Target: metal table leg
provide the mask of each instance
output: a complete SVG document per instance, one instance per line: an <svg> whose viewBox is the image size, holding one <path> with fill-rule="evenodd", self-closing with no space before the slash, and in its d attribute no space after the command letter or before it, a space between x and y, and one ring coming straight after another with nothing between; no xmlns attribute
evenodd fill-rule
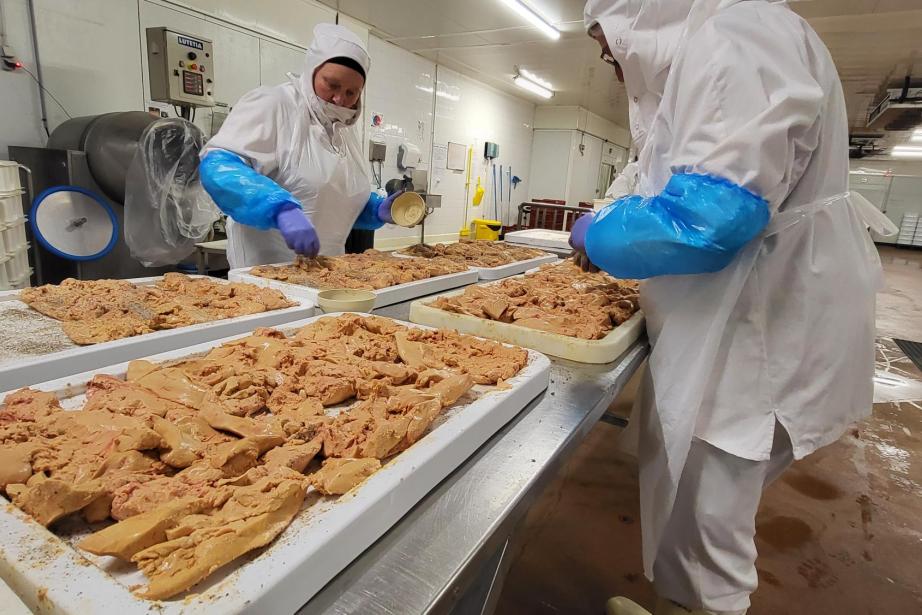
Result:
<svg viewBox="0 0 922 615"><path fill-rule="evenodd" d="M196 249L196 253L197 273L200 275L207 275L207 254L204 248L199 247Z"/></svg>

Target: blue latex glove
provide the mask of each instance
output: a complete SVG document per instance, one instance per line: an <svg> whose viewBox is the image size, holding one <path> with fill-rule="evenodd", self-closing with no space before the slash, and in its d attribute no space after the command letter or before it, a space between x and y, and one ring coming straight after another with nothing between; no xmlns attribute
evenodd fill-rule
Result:
<svg viewBox="0 0 922 615"><path fill-rule="evenodd" d="M205 155L200 164L199 168L202 185L221 210L236 222L263 230L275 228L277 216L283 209L300 208L300 203L287 191L280 187L277 183L253 169L242 157L225 150L213 150Z"/></svg>
<svg viewBox="0 0 922 615"><path fill-rule="evenodd" d="M278 229L284 238L288 247L298 254L313 258L319 253L320 245L319 238L315 228L300 207L290 207L279 212L276 218L276 222Z"/></svg>
<svg viewBox="0 0 922 615"><path fill-rule="evenodd" d="M569 243L574 251L572 256L575 263L583 270L593 272L599 270L591 262L586 253L585 241L587 233L594 219L594 213L582 214L572 225L569 239Z"/></svg>
<svg viewBox="0 0 922 615"><path fill-rule="evenodd" d="M398 190L384 199L378 206L377 211L377 215L378 219L386 223L394 224L394 222L391 211L394 200L405 192L404 190Z"/></svg>
<svg viewBox="0 0 922 615"><path fill-rule="evenodd" d="M767 201L746 189L721 178L697 174L674 174L662 193L654 197L631 196L620 199L598 212L585 235L585 250L591 262L618 278L641 279L664 275L699 274L719 271L729 264L740 249L762 232L771 216Z"/></svg>
<svg viewBox="0 0 922 615"><path fill-rule="evenodd" d="M576 251L585 252L585 238L589 228L594 218L594 214L590 212L580 215L572 225L569 240L569 245Z"/></svg>

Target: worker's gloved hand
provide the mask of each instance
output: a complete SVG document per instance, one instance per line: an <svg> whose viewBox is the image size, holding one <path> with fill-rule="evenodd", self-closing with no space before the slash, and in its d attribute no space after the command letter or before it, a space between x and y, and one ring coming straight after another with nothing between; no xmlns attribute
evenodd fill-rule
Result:
<svg viewBox="0 0 922 615"><path fill-rule="evenodd" d="M585 213L576 220L571 228L569 243L573 250L573 261L584 271L594 272L600 270L592 264L586 253L586 235L591 224L594 218L594 214L590 213Z"/></svg>
<svg viewBox="0 0 922 615"><path fill-rule="evenodd" d="M300 207L290 207L278 212L276 219L276 224L288 247L298 254L312 258L318 255L320 247L319 238L315 228Z"/></svg>
<svg viewBox="0 0 922 615"><path fill-rule="evenodd" d="M398 190L384 199L378 206L377 213L377 217L383 222L393 224L394 222L391 211L392 206L395 199L404 193L404 190Z"/></svg>

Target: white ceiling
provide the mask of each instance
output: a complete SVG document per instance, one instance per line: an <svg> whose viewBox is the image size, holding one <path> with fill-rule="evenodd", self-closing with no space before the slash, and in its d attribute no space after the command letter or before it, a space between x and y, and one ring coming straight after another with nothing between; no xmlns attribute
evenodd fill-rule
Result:
<svg viewBox="0 0 922 615"><path fill-rule="evenodd" d="M549 40L497 0L320 0L324 3L372 26L374 34L453 69L540 104L579 105L620 124L627 126L627 106L623 86L617 82L611 69L599 60L599 46L586 36L582 24L584 0L528 0L530 4L563 32L559 41ZM914 60L916 73L922 79L922 0L795 0L791 6L811 23L829 47L842 77L852 129L863 129L867 111L889 79L902 78ZM557 93L549 102L534 98L513 86L511 79L518 64L552 83Z"/></svg>

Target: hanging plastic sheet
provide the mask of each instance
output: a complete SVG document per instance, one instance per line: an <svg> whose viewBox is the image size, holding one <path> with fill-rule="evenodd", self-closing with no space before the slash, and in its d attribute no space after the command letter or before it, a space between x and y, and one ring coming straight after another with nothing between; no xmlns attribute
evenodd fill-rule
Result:
<svg viewBox="0 0 922 615"><path fill-rule="evenodd" d="M193 253L196 243L205 239L220 214L217 207L202 187L198 177L199 153L206 139L199 128L190 122L177 118L165 118L152 123L140 138L137 151L127 173L125 205L125 238L132 256L148 268L174 264Z"/></svg>

